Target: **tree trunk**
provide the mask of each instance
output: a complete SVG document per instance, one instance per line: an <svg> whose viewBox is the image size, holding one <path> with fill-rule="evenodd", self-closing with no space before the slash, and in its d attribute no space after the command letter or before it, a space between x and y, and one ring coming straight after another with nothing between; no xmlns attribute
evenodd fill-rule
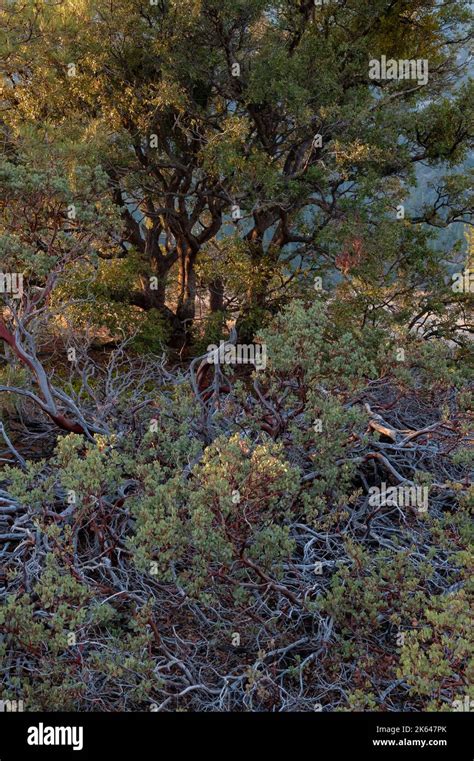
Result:
<svg viewBox="0 0 474 761"><path fill-rule="evenodd" d="M246 302L243 306L236 323L239 339L243 342L250 343L254 338L256 326L261 323L261 316L265 309L268 289L271 279L271 272L268 268L268 264L264 266L265 258L265 254L263 246L263 234L259 235L255 229L248 236L250 256L253 270L255 270L256 276L251 282L247 290L246 297Z"/></svg>
<svg viewBox="0 0 474 761"><path fill-rule="evenodd" d="M224 299L224 285L222 279L216 278L211 282L209 286L210 298L210 309L211 313L223 311Z"/></svg>
<svg viewBox="0 0 474 761"><path fill-rule="evenodd" d="M177 316L182 323L186 333L191 329L195 316L196 280L194 266L196 255L189 250L184 249L180 252L179 263L179 272L178 276L179 292L177 310Z"/></svg>
<svg viewBox="0 0 474 761"><path fill-rule="evenodd" d="M144 275L140 276L143 297L143 301L147 309L151 309L154 308L160 311L165 311L166 293L167 277L168 271L163 269L162 271L157 274L152 274L148 276Z"/></svg>

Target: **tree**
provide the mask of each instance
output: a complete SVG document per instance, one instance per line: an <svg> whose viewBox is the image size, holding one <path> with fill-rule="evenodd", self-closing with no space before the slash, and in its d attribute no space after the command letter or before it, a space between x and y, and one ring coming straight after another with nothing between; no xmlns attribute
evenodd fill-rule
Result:
<svg viewBox="0 0 474 761"><path fill-rule="evenodd" d="M457 85L462 69L457 57L465 42L469 14L465 1L442 6L423 1L397 2L378 0L368 8L356 2L329 2L315 8L312 2L266 2L262 0L146 3L142 0L126 0L112 4L98 0L54 4L27 0L21 7L9 6L1 14L7 30L3 47L5 121L15 141L42 140L50 133L70 147L64 160L74 163L79 155L108 174L110 195L122 214L123 230L115 256L128 256L132 249L140 254L136 288L129 299L144 309L158 308L178 331L191 326L195 315L196 265L204 250L212 258L212 243L228 236L232 222L244 247L248 265L248 284L238 306L242 318L283 300L287 283L297 268L318 273L353 270L362 276L361 291L369 291L371 282L397 276L398 294L426 285L427 272L439 280L441 269L426 229L468 220L473 198L468 180L456 177L455 170L472 141L472 85ZM453 169L440 182L437 200L418 213L399 212L415 179L414 168L420 161ZM371 79L369 61L385 58L429 61L429 76L426 85L410 79ZM347 254L355 245L360 252L356 259ZM173 301L171 273L178 280Z"/></svg>

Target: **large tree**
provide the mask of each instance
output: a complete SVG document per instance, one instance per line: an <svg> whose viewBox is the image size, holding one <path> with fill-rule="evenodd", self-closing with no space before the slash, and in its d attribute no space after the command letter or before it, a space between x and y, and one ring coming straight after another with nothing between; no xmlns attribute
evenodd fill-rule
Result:
<svg viewBox="0 0 474 761"><path fill-rule="evenodd" d="M137 257L137 278L128 301L146 309L158 308L177 331L191 326L195 315L196 264L204 252L211 265L212 308L221 309L226 263L213 258L223 239L242 250L248 265L239 303L241 317L284 297L286 284L300 270L356 272L366 309L386 306L386 293L376 306L369 290L396 281L391 297L426 285L427 277L440 282L439 255L434 252L428 229L469 221L473 197L467 177L455 172L472 140L472 89L461 60L468 33L468 2L435 3L430 0L375 0L368 5L352 0L337 2L242 0L85 0L75 1L19 0L0 11L4 32L1 52L3 73L2 118L12 143L62 141L64 164L99 166L108 177L110 196L121 212L123 227L114 250L99 251L100 257ZM398 211L416 180L416 164L441 166L435 198L403 219ZM370 78L370 59L428 60L429 80Z"/></svg>

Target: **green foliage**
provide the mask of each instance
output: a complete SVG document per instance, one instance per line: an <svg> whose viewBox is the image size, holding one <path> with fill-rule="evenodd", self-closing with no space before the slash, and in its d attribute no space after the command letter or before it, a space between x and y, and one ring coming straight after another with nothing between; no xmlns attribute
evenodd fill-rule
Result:
<svg viewBox="0 0 474 761"><path fill-rule="evenodd" d="M245 568L245 555L258 560L264 570L278 574L278 566L288 555L292 548L287 529L283 524L298 488L298 472L283 460L281 449L270 442L256 447L241 437L235 436L229 439L217 439L205 452L201 462L192 472L192 491L178 476L152 487L151 474L147 472L146 489L152 492L147 496L141 496L136 502L137 536L133 543L136 559L141 569L149 569L152 562L155 566L155 574L164 580L171 581L176 573L180 585L191 595L202 594L206 600L210 600L213 576L221 570L236 566L235 580L237 584L241 575L238 570L239 563ZM240 598L245 589L237 585L234 592Z"/></svg>
<svg viewBox="0 0 474 761"><path fill-rule="evenodd" d="M262 339L267 345L270 372L283 373L300 378L303 383L316 391L319 384L332 389L337 386L339 391L355 390L358 385L365 382L376 375L376 366L373 358L367 349L371 349L370 330L362 334L354 325L351 332L341 334L332 328L329 315L323 301L317 298L311 304L307 305L300 301L294 300L277 316L272 324L266 331L262 331Z"/></svg>
<svg viewBox="0 0 474 761"><path fill-rule="evenodd" d="M428 699L425 710L432 711L449 710L440 696L448 691L452 697L452 701L473 698L472 679L474 668L471 607L469 597L465 590L443 597L431 597L416 627L409 631L401 652L399 674L409 683L412 694ZM466 676L462 680L459 676L460 670ZM437 690L432 690L435 683Z"/></svg>

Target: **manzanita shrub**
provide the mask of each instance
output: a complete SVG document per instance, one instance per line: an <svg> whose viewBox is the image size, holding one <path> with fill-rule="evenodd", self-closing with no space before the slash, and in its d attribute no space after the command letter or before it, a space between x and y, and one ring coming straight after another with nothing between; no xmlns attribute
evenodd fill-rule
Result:
<svg viewBox="0 0 474 761"><path fill-rule="evenodd" d="M83 415L97 420L101 410L106 433L86 436L68 432L56 438L49 456L3 469L1 503L8 530L4 567L5 604L2 608L3 699L23 698L30 710L321 710L454 710L472 697L472 634L469 590L472 577L472 451L469 445L467 379L450 346L432 353L422 341L405 337L406 358L389 372L387 355L394 350L393 333L379 329L358 341L354 328L335 333L330 302L291 302L260 335L268 354L267 368L257 371L215 365L210 397L199 384L197 369L168 371L161 363L144 366L139 382L135 369L97 372ZM428 503L411 504L383 497L383 489L403 489L407 483L428 491Z"/></svg>

